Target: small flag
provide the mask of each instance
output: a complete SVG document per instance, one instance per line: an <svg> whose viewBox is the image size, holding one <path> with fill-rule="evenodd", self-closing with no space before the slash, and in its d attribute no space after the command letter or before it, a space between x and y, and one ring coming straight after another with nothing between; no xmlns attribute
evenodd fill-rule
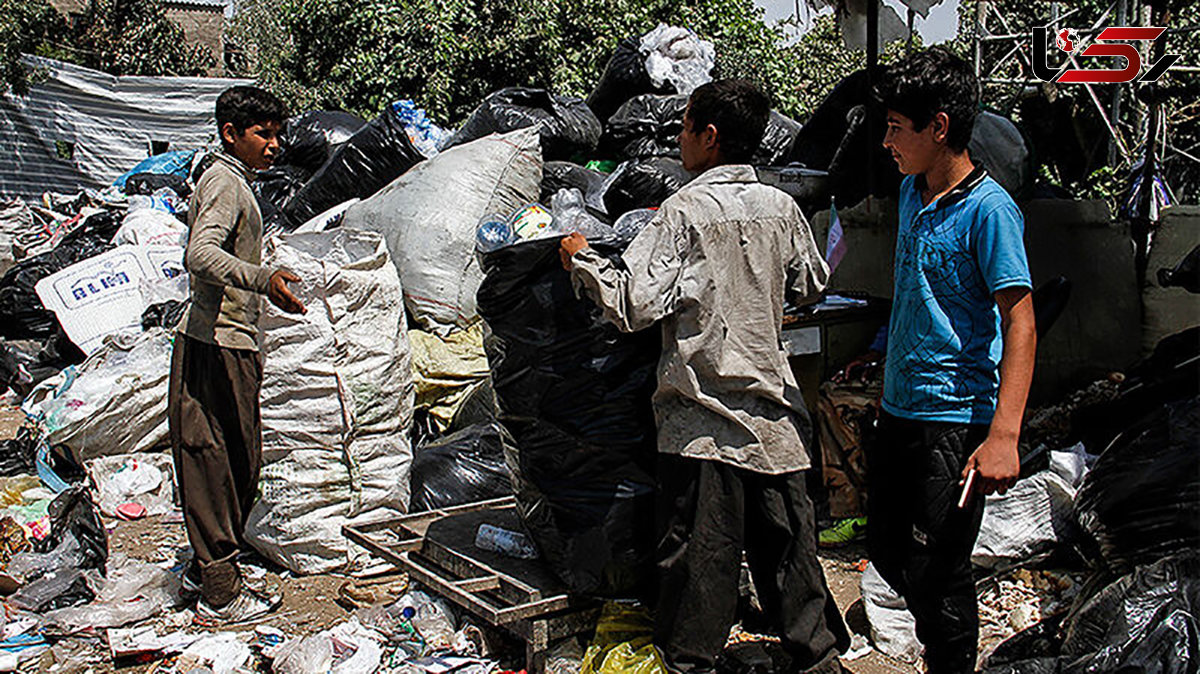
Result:
<svg viewBox="0 0 1200 674"><path fill-rule="evenodd" d="M837 212L835 202L831 198L830 226L827 238L825 257L831 273L835 270L847 252L847 246L842 225Z"/></svg>

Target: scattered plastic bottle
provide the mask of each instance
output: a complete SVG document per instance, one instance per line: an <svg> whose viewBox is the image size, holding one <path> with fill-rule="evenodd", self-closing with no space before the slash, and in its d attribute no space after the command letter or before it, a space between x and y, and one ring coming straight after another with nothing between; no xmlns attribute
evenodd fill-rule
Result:
<svg viewBox="0 0 1200 674"><path fill-rule="evenodd" d="M450 135L447 131L432 122L423 110L417 107L413 101L406 99L393 102L392 107L393 112L405 127L411 141L416 149L427 158L437 155L448 140Z"/></svg>
<svg viewBox="0 0 1200 674"><path fill-rule="evenodd" d="M478 250L482 252L490 252L506 246L513 242L514 234L512 227L506 219L497 215L488 215L482 219L477 229L477 236L476 245Z"/></svg>
<svg viewBox="0 0 1200 674"><path fill-rule="evenodd" d="M525 533L508 530L488 524L480 524L475 540L475 546L481 549L496 552L519 559L536 559L538 555L537 548Z"/></svg>

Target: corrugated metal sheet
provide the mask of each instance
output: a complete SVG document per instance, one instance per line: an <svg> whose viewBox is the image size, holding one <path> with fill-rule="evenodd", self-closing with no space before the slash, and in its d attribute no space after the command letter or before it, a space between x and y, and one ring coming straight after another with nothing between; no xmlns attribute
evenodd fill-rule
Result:
<svg viewBox="0 0 1200 674"><path fill-rule="evenodd" d="M166 143L169 149L186 149L206 146L215 141L214 107L217 96L230 86L253 83L247 80L169 77L118 77L70 64L25 55L24 64L38 71L37 81L28 96L0 95L0 196L36 197L46 191L74 192L83 187L103 187L151 153L154 142ZM74 149L69 159L59 157L59 143Z"/></svg>

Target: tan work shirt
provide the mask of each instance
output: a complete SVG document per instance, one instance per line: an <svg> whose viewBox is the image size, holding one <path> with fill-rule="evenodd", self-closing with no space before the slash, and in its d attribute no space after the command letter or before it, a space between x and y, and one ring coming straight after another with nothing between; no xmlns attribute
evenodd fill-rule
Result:
<svg viewBox="0 0 1200 674"><path fill-rule="evenodd" d="M191 304L179 330L191 338L228 348L258 350L257 320L261 309L261 295L266 293L273 270L260 266L263 228L261 212L248 182L255 178L254 172L239 160L223 152L218 152L217 159L198 181L189 203L188 222L190 229L184 264L190 275Z"/></svg>
<svg viewBox="0 0 1200 674"><path fill-rule="evenodd" d="M813 301L827 284L828 268L817 249L810 228L792 199L780 190L759 183L752 166L724 165L708 170L665 201L655 218L635 237L622 256L628 270L621 270L591 248L574 254L572 278L622 331L636 331L661 320L663 351L658 368L658 384L653 399L658 429L658 451L699 459L716 460L758 472L776 474L808 468L811 462L796 422L804 404L781 341L784 289L790 285L802 301Z"/></svg>

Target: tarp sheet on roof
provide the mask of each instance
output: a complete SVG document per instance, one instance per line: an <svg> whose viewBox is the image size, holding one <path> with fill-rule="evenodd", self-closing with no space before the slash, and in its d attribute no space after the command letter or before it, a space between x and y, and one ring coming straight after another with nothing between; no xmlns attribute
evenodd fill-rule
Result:
<svg viewBox="0 0 1200 674"><path fill-rule="evenodd" d="M147 156L170 149L186 149L206 146L215 141L214 107L217 96L228 87L253 81L218 78L115 76L71 64L25 55L21 61L36 73L28 96L17 96L9 92L0 96L0 196L36 197L46 191L75 193L82 187L102 188Z"/></svg>

